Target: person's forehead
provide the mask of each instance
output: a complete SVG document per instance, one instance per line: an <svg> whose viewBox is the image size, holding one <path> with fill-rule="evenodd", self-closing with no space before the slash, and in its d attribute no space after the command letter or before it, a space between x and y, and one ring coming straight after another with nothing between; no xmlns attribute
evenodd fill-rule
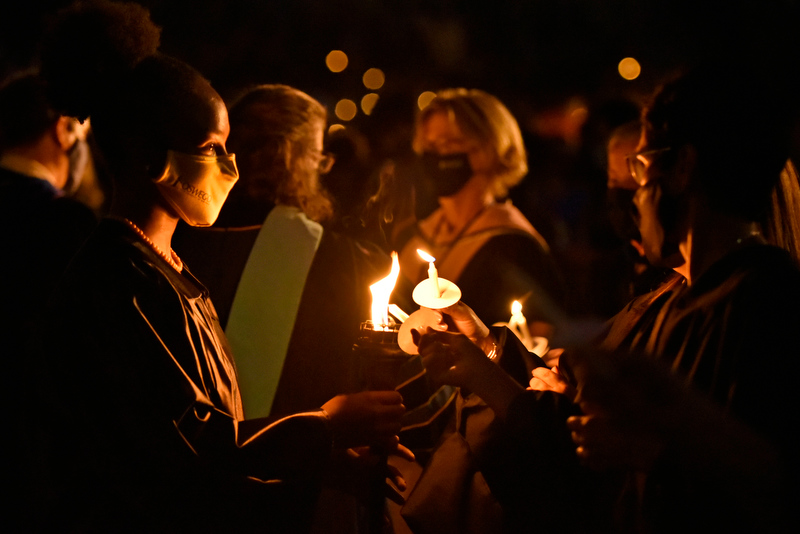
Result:
<svg viewBox="0 0 800 534"><path fill-rule="evenodd" d="M429 142L442 141L465 141L466 137L456 121L450 115L443 111L437 111L428 116L422 124L424 140Z"/></svg>
<svg viewBox="0 0 800 534"><path fill-rule="evenodd" d="M197 98L188 100L185 107L180 114L182 119L176 118L168 123L168 127L171 131L173 137L188 143L193 146L205 142L211 135L222 135L227 136L229 129L227 110L223 101L218 97Z"/></svg>

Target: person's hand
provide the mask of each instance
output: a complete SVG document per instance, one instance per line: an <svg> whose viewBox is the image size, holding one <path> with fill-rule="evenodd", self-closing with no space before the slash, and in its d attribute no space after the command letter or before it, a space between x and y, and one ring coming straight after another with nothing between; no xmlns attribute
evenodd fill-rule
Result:
<svg viewBox="0 0 800 534"><path fill-rule="evenodd" d="M390 450L397 447L397 435L401 428L401 418L405 412L400 393L393 391L366 391L348 395L338 395L321 406L330 416L330 427L334 437L334 442L337 447L346 448L364 445L390 446Z"/></svg>
<svg viewBox="0 0 800 534"><path fill-rule="evenodd" d="M479 396L501 419L505 419L511 404L516 396L524 392L523 388L509 375L485 355L483 351L463 334L429 330L426 334L422 335L419 344L419 352L423 359L423 363L429 376L434 383L452 385L467 389Z"/></svg>
<svg viewBox="0 0 800 534"><path fill-rule="evenodd" d="M387 481L385 488L385 497L400 505L405 504L405 500L402 494L408 487L405 479L400 470L395 466L390 463L385 463L385 456L382 454L376 454L374 449L369 447L359 447L348 449L347 453L350 458L365 467L374 467L380 463L385 470L385 474ZM401 444L397 440L395 449L389 452L389 456L396 456L410 462L416 460L413 452Z"/></svg>
<svg viewBox="0 0 800 534"><path fill-rule="evenodd" d="M482 350L463 334L448 332L437 331L429 329L426 333L422 334L419 340L418 348L428 375L435 384L445 384L460 387L470 388L477 378L481 376L481 369L494 365L486 357Z"/></svg>
<svg viewBox="0 0 800 534"><path fill-rule="evenodd" d="M567 382L559 373L557 366L550 369L546 367L537 367L532 370L532 377L529 383L530 385L529 389L537 391L550 391L564 395L574 402L577 392L574 387Z"/></svg>
<svg viewBox="0 0 800 534"><path fill-rule="evenodd" d="M600 412L581 416L570 416L567 421L567 426L571 431L572 440L577 445L576 454L584 465L598 471L621 468L643 471L648 471L664 449L663 441L655 434L621 424Z"/></svg>
<svg viewBox="0 0 800 534"><path fill-rule="evenodd" d="M459 332L463 334L480 347L484 349L485 341L490 335L490 330L481 320L469 306L460 301L442 310L441 313L446 314Z"/></svg>

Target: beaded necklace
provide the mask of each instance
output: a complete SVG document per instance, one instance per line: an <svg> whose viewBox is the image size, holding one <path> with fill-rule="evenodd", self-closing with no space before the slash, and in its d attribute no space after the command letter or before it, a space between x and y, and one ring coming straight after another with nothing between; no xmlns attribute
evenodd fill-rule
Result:
<svg viewBox="0 0 800 534"><path fill-rule="evenodd" d="M171 257L161 250L137 225L127 218L120 218L125 223L146 243L150 246L152 250L156 253L178 272L181 272L183 268L183 263L174 250L170 248Z"/></svg>

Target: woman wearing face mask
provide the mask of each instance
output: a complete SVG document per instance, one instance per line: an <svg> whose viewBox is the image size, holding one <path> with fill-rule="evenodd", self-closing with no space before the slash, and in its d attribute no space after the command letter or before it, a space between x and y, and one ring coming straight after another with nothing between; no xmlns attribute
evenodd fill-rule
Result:
<svg viewBox="0 0 800 534"><path fill-rule="evenodd" d="M323 226L333 209L319 178L330 169L333 159L322 150L328 112L320 102L298 89L278 83L250 87L230 104L231 135L227 146L236 153L241 176L212 228L188 228L181 225L175 235L174 246L211 290L221 322L236 357L243 406L247 417L278 416L317 407L332 396L364 390L358 358L353 349L361 322L371 318L371 285L389 273L392 262L377 246L347 238ZM335 519L338 532L367 532L369 502L356 489L369 481L366 471L364 477L349 475L350 488L324 487L316 508L313 532L329 532Z"/></svg>
<svg viewBox="0 0 800 534"><path fill-rule="evenodd" d="M48 365L52 408L47 414L53 502L48 504L48 530L165 532L230 531L271 528L294 533L306 528L321 472L334 448L394 442L403 408L396 392L376 392L334 398L321 408L281 418L244 420L235 364L206 290L171 249L171 237L180 218L190 225L211 225L238 176L234 156L225 151L229 127L225 104L204 78L190 66L157 52L159 33L145 10L136 4L80 3L62 13L45 50L43 64L56 104L67 115L92 118L96 139L115 181L111 212L78 253L53 297L42 331L43 354Z"/></svg>
<svg viewBox="0 0 800 534"><path fill-rule="evenodd" d="M417 117L413 148L422 158L421 190L428 189L438 200L439 207L432 214L395 232L396 242L403 243L400 255L401 279L395 294L411 310L415 309L408 296L415 285L427 276L428 264L417 255L416 249L423 249L435 258L439 276L456 283L462 291L462 299L490 323L508 320L513 300L522 301L527 317L540 321L551 320L546 311L550 301L560 302L563 296L562 282L544 240L520 211L505 199L509 188L520 182L527 172L526 152L516 120L498 99L480 90L451 89L442 91Z"/></svg>

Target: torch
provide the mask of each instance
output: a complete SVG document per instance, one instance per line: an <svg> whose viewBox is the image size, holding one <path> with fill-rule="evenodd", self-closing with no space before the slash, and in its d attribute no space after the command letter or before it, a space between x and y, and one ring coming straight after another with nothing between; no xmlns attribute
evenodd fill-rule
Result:
<svg viewBox="0 0 800 534"><path fill-rule="evenodd" d="M398 333L400 325L390 317L389 300L400 271L397 254L393 252L391 272L387 277L370 286L372 297L372 319L360 324L357 341L353 348L359 363L360 375L364 388L368 390L394 390L401 381L401 370L411 357L401 350L397 342ZM377 447L372 447L372 452L378 456L378 461L370 477L370 492L368 504L369 532L382 532L387 522L384 490L388 457L387 452ZM393 315L397 316L400 310L394 310Z"/></svg>

